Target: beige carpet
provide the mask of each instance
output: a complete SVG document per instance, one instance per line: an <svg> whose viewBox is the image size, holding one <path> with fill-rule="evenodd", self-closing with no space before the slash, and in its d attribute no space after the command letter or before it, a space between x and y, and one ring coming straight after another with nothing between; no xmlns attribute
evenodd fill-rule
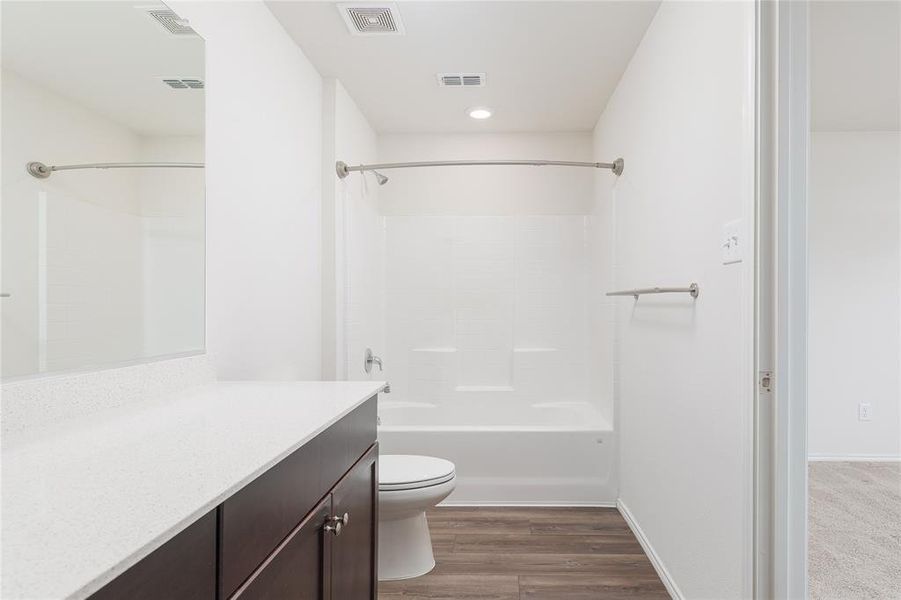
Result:
<svg viewBox="0 0 901 600"><path fill-rule="evenodd" d="M809 598L816 600L901 599L901 463L833 462L811 462L809 466Z"/></svg>

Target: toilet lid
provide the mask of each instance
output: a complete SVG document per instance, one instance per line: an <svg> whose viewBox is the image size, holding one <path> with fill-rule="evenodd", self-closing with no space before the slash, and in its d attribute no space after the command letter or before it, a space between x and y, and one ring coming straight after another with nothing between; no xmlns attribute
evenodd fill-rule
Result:
<svg viewBox="0 0 901 600"><path fill-rule="evenodd" d="M401 490L422 488L440 484L453 479L455 475L455 467L452 462L435 457L412 455L384 455L379 458L379 490Z"/></svg>

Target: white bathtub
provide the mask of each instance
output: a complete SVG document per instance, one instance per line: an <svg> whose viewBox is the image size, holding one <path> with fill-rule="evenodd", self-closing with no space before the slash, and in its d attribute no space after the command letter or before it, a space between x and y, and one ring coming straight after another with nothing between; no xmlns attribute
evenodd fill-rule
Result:
<svg viewBox="0 0 901 600"><path fill-rule="evenodd" d="M542 403L526 405L480 399L471 403L455 402L453 408L422 402L394 402L381 396L379 400L379 439L381 454L424 454L448 459L456 464L457 490L442 504L449 505L614 505L616 496L614 432L598 410L583 402Z"/></svg>

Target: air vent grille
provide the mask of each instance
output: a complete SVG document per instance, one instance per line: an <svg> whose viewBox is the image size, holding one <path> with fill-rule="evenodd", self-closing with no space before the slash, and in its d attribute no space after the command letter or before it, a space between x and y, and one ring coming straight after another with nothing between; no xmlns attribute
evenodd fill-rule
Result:
<svg viewBox="0 0 901 600"><path fill-rule="evenodd" d="M180 17L174 11L167 9L151 9L146 12L168 31L174 35L196 35L196 32L188 24L188 22Z"/></svg>
<svg viewBox="0 0 901 600"><path fill-rule="evenodd" d="M191 78L164 78L162 82L174 89L204 89L204 81L199 79Z"/></svg>
<svg viewBox="0 0 901 600"><path fill-rule="evenodd" d="M351 34L356 35L401 35L405 33L395 4L339 4L338 8Z"/></svg>
<svg viewBox="0 0 901 600"><path fill-rule="evenodd" d="M486 83L486 73L440 73L436 76L440 87L453 87L457 88L470 87L484 87Z"/></svg>

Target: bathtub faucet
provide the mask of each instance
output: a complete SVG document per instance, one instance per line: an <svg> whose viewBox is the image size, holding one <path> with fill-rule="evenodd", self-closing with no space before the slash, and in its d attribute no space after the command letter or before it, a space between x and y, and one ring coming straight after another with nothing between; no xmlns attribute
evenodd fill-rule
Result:
<svg viewBox="0 0 901 600"><path fill-rule="evenodd" d="M381 373L383 369L382 361L380 357L374 355L371 349L367 348L365 352L364 363L364 371L367 373L371 373L373 364L377 365Z"/></svg>

